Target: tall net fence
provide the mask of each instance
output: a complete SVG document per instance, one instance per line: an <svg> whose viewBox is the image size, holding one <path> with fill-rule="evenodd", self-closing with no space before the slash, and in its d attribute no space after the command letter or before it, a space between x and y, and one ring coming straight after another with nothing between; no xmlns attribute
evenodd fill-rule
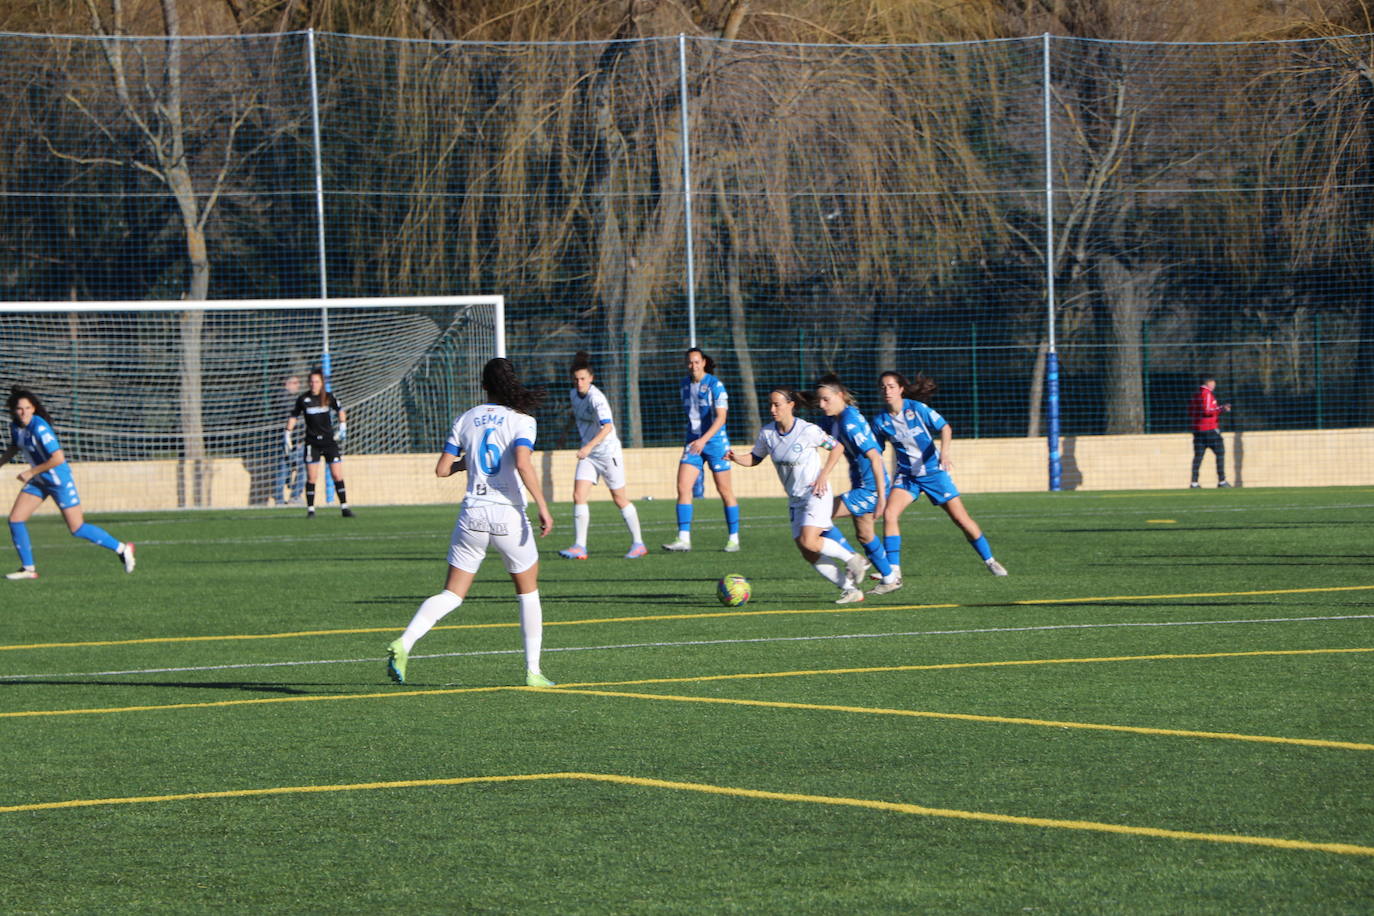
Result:
<svg viewBox="0 0 1374 916"><path fill-rule="evenodd" d="M752 440L768 388L835 372L876 412L878 371L926 372L941 384L934 402L963 438L1044 437L1052 425L1047 367L1052 347L1060 363L1059 421L1064 436L1187 432L1186 403L1202 374L1215 374L1234 431L1374 426L1374 303L1371 287L1374 42L1367 36L1259 44L1151 45L1053 38L925 46L791 46L688 38L573 44L413 43L327 34L287 34L236 39L92 39L5 36L1 59L0 296L7 300L328 297L500 293L506 297L508 350L530 380L562 389L573 353L588 350L627 445L680 443L682 351L693 339L715 358L732 400L730 434ZM573 445L557 396L541 416L541 445Z"/></svg>

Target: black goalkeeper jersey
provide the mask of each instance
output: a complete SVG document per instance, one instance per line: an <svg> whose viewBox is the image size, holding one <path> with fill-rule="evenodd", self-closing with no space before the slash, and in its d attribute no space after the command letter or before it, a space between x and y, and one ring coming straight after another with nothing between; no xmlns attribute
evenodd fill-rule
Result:
<svg viewBox="0 0 1374 916"><path fill-rule="evenodd" d="M330 392L323 392L319 398L308 392L297 398L292 415L297 417L304 416L305 429L307 438L313 440L333 439L333 426L330 414L341 410L342 406L336 397Z"/></svg>

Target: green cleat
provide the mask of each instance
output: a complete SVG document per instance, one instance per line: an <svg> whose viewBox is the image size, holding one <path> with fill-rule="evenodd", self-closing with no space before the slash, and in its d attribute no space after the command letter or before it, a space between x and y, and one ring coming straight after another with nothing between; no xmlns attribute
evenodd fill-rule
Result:
<svg viewBox="0 0 1374 916"><path fill-rule="evenodd" d="M408 661L408 652L399 638L388 645L388 653L387 672L391 679L397 683L405 683L406 669Z"/></svg>
<svg viewBox="0 0 1374 916"><path fill-rule="evenodd" d="M554 682L541 673L533 671L527 671L526 678L526 687L532 687L549 688L557 686Z"/></svg>

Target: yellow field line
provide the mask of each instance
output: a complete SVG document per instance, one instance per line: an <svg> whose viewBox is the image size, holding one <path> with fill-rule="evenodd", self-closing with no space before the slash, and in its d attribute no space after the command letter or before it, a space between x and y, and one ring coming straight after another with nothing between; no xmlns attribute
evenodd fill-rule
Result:
<svg viewBox="0 0 1374 916"><path fill-rule="evenodd" d="M1258 650L1254 651L1018 660L783 671L638 679L607 682L587 682L567 683L548 691L676 683L700 683L718 681L832 675L947 670L973 668L1143 661L1362 653L1374 652L1374 648L1331 648L1296 650ZM275 697L120 707L17 711L0 712L0 719L210 708L286 703L371 699L382 699L507 691L544 692L548 689L511 686L490 686L485 687L396 690L369 693Z"/></svg>
<svg viewBox="0 0 1374 916"><path fill-rule="evenodd" d="M885 812L1003 824L1130 835L1365 856L1374 856L1374 847L1344 843L1316 842L1273 837L1197 832L1090 821L1034 817L932 807L879 800L780 792L611 774L578 772L545 773L394 781L336 785L280 787L134 797L76 800L0 807L0 814L86 807L298 794L467 785L481 783L522 782L560 780L597 782L743 798L859 808Z"/></svg>
<svg viewBox="0 0 1374 916"><path fill-rule="evenodd" d="M1270 596L1374 590L1374 585L1213 592L1028 599L969 604L948 603L805 609L743 610L577 619L563 621L545 620L546 627L674 621L761 616L874 613L878 612L992 607L1103 603L1108 602ZM0 651L64 648L107 647L134 645L228 641L265 640L344 635L360 635L399 632L402 626L308 630L260 634L236 634L132 638L126 639L0 645ZM518 622L438 625L434 630L468 630L514 628L519 626Z"/></svg>
<svg viewBox="0 0 1374 916"><path fill-rule="evenodd" d="M1256 742L1363 751L1374 751L1374 744L1317 739L1292 738L1249 734L1117 725L1012 717L951 713L876 707L866 707L728 698L653 694L574 688L558 688L559 693L677 702L717 704L786 709L840 712L862 714L951 720L999 724L1122 732L1136 734Z"/></svg>

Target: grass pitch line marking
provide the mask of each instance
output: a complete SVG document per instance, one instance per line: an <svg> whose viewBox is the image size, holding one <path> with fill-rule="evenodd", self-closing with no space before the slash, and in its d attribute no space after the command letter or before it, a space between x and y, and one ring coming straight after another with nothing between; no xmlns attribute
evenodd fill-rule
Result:
<svg viewBox="0 0 1374 916"><path fill-rule="evenodd" d="M1307 746L1332 749L1374 751L1374 744L1318 739L1308 739L1246 734L1035 719L1030 718L935 712L930 711L726 698L652 694L560 687L555 692L571 694L690 703L701 703L784 709L836 712L962 721L982 723L1108 731L1157 736L1198 738Z"/></svg>
<svg viewBox="0 0 1374 916"><path fill-rule="evenodd" d="M551 690L596 688L653 684L685 683L826 675L907 672L972 668L1141 661L1363 653L1374 652L1374 648L1330 648L1326 649L1278 650L1129 656L1015 660L915 665L690 676L603 682L565 683ZM363 693L278 697L122 707L14 711L0 712L0 719L230 707L283 703L395 698L507 691L542 692L546 689L511 685L455 688L434 688Z"/></svg>
<svg viewBox="0 0 1374 916"><path fill-rule="evenodd" d="M1345 621L1374 619L1374 614L1267 618L1254 618L1188 621L1154 621L1044 625L1013 627L996 627L868 633L847 633L801 636L781 636L702 640L693 640L544 647L545 653L677 648L710 646L864 639L877 639L1095 629L1241 625ZM46 672L0 676L0 684L56 678L80 678L299 667L342 664L375 664L382 660L374 656L360 658L322 659L110 670L78 672ZM523 648L460 651L411 655L412 659L466 658L523 654Z"/></svg>
<svg viewBox="0 0 1374 916"><path fill-rule="evenodd" d="M1344 586L1222 592L1106 596L1074 598L1021 599L1000 602L965 604L950 603L806 609L789 609L706 612L544 621L544 627L551 627L788 615L830 615L898 611L1094 603L1180 599L1271 596L1374 590L1374 585ZM111 640L0 645L0 651L64 648L106 647L153 644L265 640L328 636L397 633L404 627L377 627L291 631L263 634L235 634L139 638ZM509 629L519 627L518 622L437 625L434 630Z"/></svg>
<svg viewBox="0 0 1374 916"><path fill-rule="evenodd" d="M1011 815L988 812L930 807L900 802L782 792L601 773L575 772L543 773L394 781L351 784L281 787L176 794L170 795L76 800L0 807L0 814L104 806L339 792L560 780L595 782L741 798L857 808L884 812L989 823L1140 836L1374 857L1374 847L1345 843L1309 841L1239 834L1221 834L1089 821Z"/></svg>

